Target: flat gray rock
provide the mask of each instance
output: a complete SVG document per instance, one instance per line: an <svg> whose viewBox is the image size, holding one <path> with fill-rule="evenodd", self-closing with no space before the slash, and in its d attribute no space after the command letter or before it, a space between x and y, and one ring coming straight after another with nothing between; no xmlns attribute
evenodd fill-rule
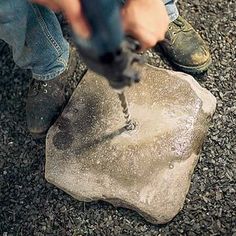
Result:
<svg viewBox="0 0 236 236"><path fill-rule="evenodd" d="M216 102L215 98L210 92L203 88L190 76L186 74L159 69L146 65L140 68L141 82L128 89L126 93L132 117L138 123L135 131L129 132L124 129L125 121L117 94L110 88L105 80L92 72L87 72L61 116L48 132L46 144L46 179L55 185L79 200L85 201L102 200L112 203L113 205L126 207L135 210L149 221L153 223L165 223L169 221L182 209L190 184L191 176L198 159L201 148L208 129L209 123L215 110Z"/></svg>

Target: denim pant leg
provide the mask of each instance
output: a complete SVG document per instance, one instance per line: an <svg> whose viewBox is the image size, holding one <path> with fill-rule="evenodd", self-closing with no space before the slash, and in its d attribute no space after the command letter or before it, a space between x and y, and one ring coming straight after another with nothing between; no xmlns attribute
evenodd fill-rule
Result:
<svg viewBox="0 0 236 236"><path fill-rule="evenodd" d="M52 79L63 72L66 69L69 56L69 44L63 37L59 23L54 13L46 8L30 3L26 0L0 0L0 38L10 45L12 48L14 60L16 64L25 69L31 69L35 79L46 80Z"/></svg>
<svg viewBox="0 0 236 236"><path fill-rule="evenodd" d="M179 15L179 12L176 5L177 0L163 0L164 3L166 7L167 12L171 22L175 20L176 20Z"/></svg>

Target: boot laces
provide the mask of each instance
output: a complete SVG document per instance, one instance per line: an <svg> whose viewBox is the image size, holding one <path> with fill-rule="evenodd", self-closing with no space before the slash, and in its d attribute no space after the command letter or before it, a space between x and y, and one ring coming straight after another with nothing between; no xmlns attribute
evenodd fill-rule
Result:
<svg viewBox="0 0 236 236"><path fill-rule="evenodd" d="M169 29L172 30L174 29L173 34L175 35L184 30L185 25L184 24L181 20L177 18L176 20L171 23L173 24L178 27L173 28L173 27L174 26L170 25Z"/></svg>
<svg viewBox="0 0 236 236"><path fill-rule="evenodd" d="M48 86L47 82L44 81L34 80L34 82L32 86L33 91L37 94L38 93L41 91L46 94L48 92L47 88Z"/></svg>

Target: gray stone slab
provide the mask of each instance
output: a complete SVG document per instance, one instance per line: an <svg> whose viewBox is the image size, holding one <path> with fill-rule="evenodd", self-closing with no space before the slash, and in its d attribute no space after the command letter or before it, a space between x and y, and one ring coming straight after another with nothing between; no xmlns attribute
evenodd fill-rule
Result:
<svg viewBox="0 0 236 236"><path fill-rule="evenodd" d="M61 116L48 132L46 144L46 165L45 174L47 180L79 200L86 201L103 200L111 203L116 206L122 206L135 210L149 221L153 223L165 223L169 221L182 209L190 184L191 176L198 159L201 148L208 129L209 123L215 110L216 102L215 98L210 92L203 88L189 75L156 68L146 65L140 68L141 82L127 90L126 94L129 102L131 114L138 125L136 130L131 132L125 131L123 113L116 93L110 88L105 80L92 72L87 72Z"/></svg>

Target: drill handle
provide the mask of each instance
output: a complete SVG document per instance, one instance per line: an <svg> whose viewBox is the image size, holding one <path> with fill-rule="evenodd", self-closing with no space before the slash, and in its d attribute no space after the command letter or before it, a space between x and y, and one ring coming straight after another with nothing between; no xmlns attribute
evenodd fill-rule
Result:
<svg viewBox="0 0 236 236"><path fill-rule="evenodd" d="M91 51L94 55L98 57L103 55L107 53L112 53L116 51L120 46L124 38L124 34L121 23L120 9L120 5L118 4L117 0L81 0L82 9L85 16L90 26L91 30L91 38L88 40L84 40L79 37L77 37L76 41L78 45L82 48L87 51Z"/></svg>

